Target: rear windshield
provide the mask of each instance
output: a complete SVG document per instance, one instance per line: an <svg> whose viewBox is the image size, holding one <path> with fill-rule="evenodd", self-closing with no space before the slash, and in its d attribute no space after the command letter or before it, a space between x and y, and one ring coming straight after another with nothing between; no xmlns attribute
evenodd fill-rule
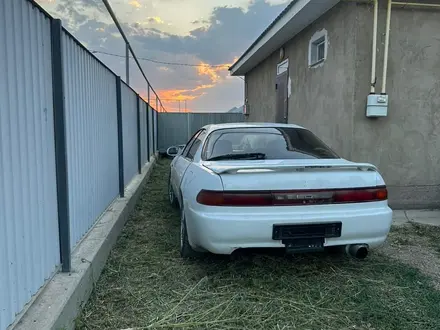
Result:
<svg viewBox="0 0 440 330"><path fill-rule="evenodd" d="M239 157L248 155L250 159L330 159L339 158L335 153L310 131L302 128L236 128L232 129L223 129L211 133L206 142L202 154L202 159L206 160L213 159L221 160L234 159L248 159L245 157Z"/></svg>

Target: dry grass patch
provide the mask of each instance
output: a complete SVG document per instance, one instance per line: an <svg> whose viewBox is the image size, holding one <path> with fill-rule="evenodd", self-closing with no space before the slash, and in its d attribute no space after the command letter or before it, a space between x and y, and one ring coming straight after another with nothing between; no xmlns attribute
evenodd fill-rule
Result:
<svg viewBox="0 0 440 330"><path fill-rule="evenodd" d="M430 279L414 268L377 253L362 261L356 261L340 255L318 254L289 257L277 252L256 253L239 260L209 255L200 260L186 261L179 257L179 216L168 204L166 190L169 162L163 159L158 164L138 204L111 255L91 298L77 322L77 329L253 329L424 329L440 329L440 292L433 289Z"/></svg>
<svg viewBox="0 0 440 330"><path fill-rule="evenodd" d="M388 241L386 245L381 252L393 259L398 260L418 269L423 273L430 277L435 288L440 291L440 227L420 224L411 222L407 224L393 227L390 233Z"/></svg>

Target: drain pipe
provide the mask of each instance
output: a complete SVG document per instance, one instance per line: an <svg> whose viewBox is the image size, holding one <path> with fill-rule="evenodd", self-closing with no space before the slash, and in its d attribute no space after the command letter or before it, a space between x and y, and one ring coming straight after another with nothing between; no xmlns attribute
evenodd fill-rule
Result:
<svg viewBox="0 0 440 330"><path fill-rule="evenodd" d="M382 81L382 87L381 94L386 94L387 74L388 60L389 48L390 30L391 16L392 4L392 0L388 0L387 16L386 25L385 43L384 54L383 76Z"/></svg>
<svg viewBox="0 0 440 330"><path fill-rule="evenodd" d="M440 4L426 3L419 3L401 2L392 2L392 5L402 6L407 7L407 6L416 7L435 8L439 8L440 10Z"/></svg>
<svg viewBox="0 0 440 330"><path fill-rule="evenodd" d="M378 0L373 0L374 4L374 9L373 28L373 32L372 53L372 58L371 77L370 94L374 94L375 92L376 78L376 71L377 49L377 41L378 19Z"/></svg>

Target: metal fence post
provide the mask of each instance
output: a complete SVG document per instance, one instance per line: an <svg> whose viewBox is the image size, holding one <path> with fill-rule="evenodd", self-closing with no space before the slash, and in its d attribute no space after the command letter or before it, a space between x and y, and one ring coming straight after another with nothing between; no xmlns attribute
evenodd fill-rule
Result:
<svg viewBox="0 0 440 330"><path fill-rule="evenodd" d="M157 113L157 118L156 122L157 126L156 129L156 142L157 150L159 153L159 125L160 127L159 122L159 115L161 114Z"/></svg>
<svg viewBox="0 0 440 330"><path fill-rule="evenodd" d="M161 106L161 101L160 103L158 97L157 93L156 102L156 111L157 112L153 113L153 123L155 123L155 129L153 129L153 137L154 135L153 144L153 151L155 155L157 151L157 131L158 119L157 115L159 112L159 102L160 104Z"/></svg>
<svg viewBox="0 0 440 330"><path fill-rule="evenodd" d="M160 151L158 150L159 144L158 140L159 124L159 112L156 112L156 121L155 119L156 125L156 130L155 143L156 141L155 148L156 152Z"/></svg>
<svg viewBox="0 0 440 330"><path fill-rule="evenodd" d="M129 61L129 57L130 53L129 46L130 45L126 44L126 82L128 86L130 83L130 78Z"/></svg>
<svg viewBox="0 0 440 330"><path fill-rule="evenodd" d="M138 173L141 174L142 172L142 154L141 149L142 151L141 144L142 142L141 137L140 118L140 97L138 93L137 96L137 140L138 146L137 150L138 154Z"/></svg>
<svg viewBox="0 0 440 330"><path fill-rule="evenodd" d="M121 77L117 75L116 80L116 91L117 113L117 123L118 145L118 153L119 175L119 191L120 197L125 197L124 170L123 147L123 134L122 111L122 106L121 83Z"/></svg>
<svg viewBox="0 0 440 330"><path fill-rule="evenodd" d="M148 102L147 107L146 121L147 139L147 161L150 162L150 135L149 124L149 120L150 106Z"/></svg>
<svg viewBox="0 0 440 330"><path fill-rule="evenodd" d="M186 141L188 141L192 135L191 136L190 123L190 113L186 113L187 121L187 132Z"/></svg>
<svg viewBox="0 0 440 330"><path fill-rule="evenodd" d="M152 109L152 119L151 117L152 121L152 147L153 155L155 155L155 124L154 115L155 111L156 110Z"/></svg>
<svg viewBox="0 0 440 330"><path fill-rule="evenodd" d="M70 224L69 213L69 199L68 176L66 141L65 106L64 93L63 67L62 38L62 22L58 19L53 19L51 23L52 71L53 93L54 125L55 149L57 192L58 221L59 229L60 253L60 258L63 272L71 272L71 266Z"/></svg>

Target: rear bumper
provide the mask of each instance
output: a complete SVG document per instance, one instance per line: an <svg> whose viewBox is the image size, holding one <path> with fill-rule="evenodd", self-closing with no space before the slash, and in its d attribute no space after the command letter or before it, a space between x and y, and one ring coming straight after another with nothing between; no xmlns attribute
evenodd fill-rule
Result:
<svg viewBox="0 0 440 330"><path fill-rule="evenodd" d="M284 247L281 241L273 240L272 235L273 225L342 222L341 236L336 238L326 238L324 246L332 246L354 244L366 244L372 249L379 247L386 239L392 223L392 211L385 202L377 202L373 203L357 204L339 206L320 206L311 208L307 207L236 208L221 208L217 207L205 208L201 211L190 208L186 209L187 226L190 244L196 248L201 248L216 254L229 254L239 248L271 248Z"/></svg>

